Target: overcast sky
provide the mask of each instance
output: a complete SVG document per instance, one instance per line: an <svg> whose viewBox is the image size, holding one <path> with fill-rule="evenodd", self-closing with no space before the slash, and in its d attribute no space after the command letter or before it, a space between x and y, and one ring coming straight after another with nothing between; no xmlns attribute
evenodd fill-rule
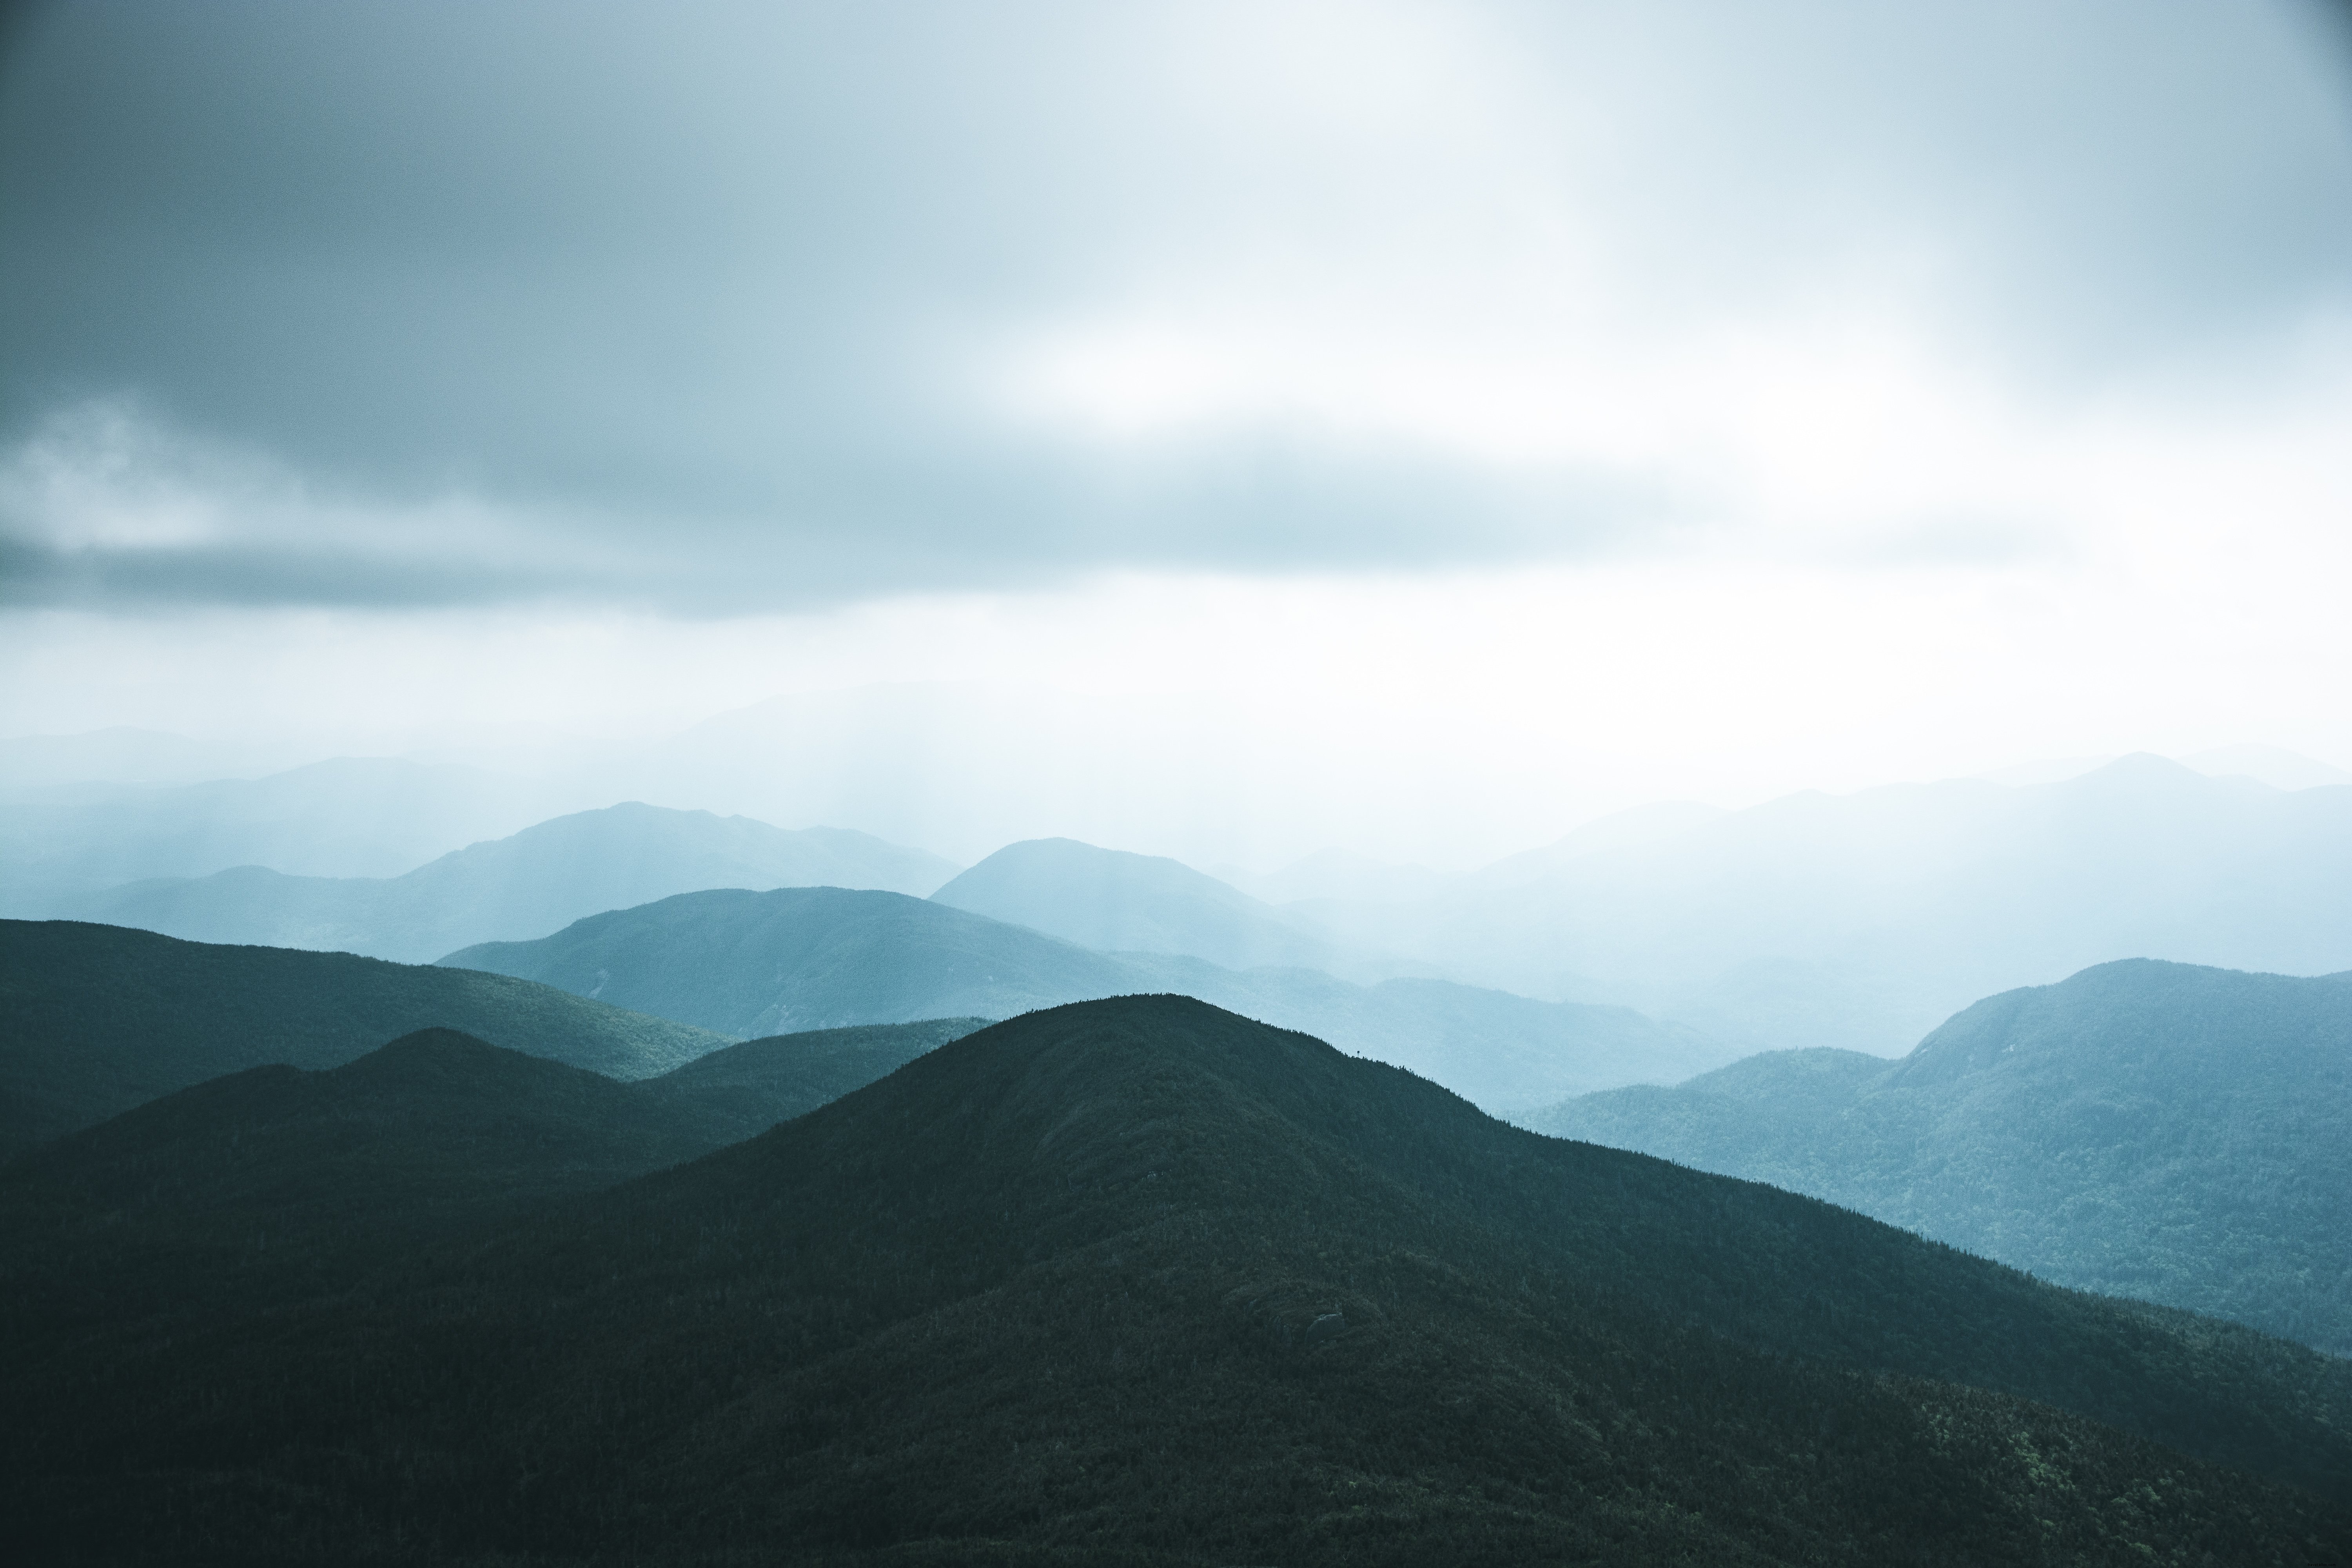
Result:
<svg viewBox="0 0 2352 1568"><path fill-rule="evenodd" d="M1304 822L1352 768L1412 766L1432 819L1486 811L1495 833L1548 837L1590 811L1655 793L1722 798L1992 767L2027 756L2271 742L2352 763L2352 50L2336 13L2284 0L1917 5L748 5L83 4L30 12L0 72L0 731L63 732L123 722L369 750L523 721L648 735L781 692L972 679L1095 695L1210 699Z"/></svg>

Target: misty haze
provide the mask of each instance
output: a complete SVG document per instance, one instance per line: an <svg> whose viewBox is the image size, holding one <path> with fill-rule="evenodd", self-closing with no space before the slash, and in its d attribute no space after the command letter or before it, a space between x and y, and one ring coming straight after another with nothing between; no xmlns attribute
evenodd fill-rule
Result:
<svg viewBox="0 0 2352 1568"><path fill-rule="evenodd" d="M2332 0L2009 5L813 5L41 0L0 10L0 1516L26 1563L499 1564L2352 1564L2352 13Z"/></svg>

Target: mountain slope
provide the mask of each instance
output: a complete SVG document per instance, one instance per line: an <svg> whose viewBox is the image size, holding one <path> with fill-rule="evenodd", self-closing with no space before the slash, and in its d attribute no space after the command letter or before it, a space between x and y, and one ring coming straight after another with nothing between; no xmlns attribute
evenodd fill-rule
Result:
<svg viewBox="0 0 2352 1568"><path fill-rule="evenodd" d="M815 889L695 893L594 917L538 942L487 944L451 954L442 963L516 975L708 1028L740 1035L970 1015L1001 1016L1076 1000L1175 990L1262 1020L1313 1031L1349 1050L1410 1066L1503 1115L1528 1112L1584 1089L1642 1080L1674 1080L1720 1063L1728 1053L1692 1032L1662 1026L1623 1009L1544 1003L1437 981L1395 980L1367 988L1300 968L1230 971L1198 959L1132 952L1106 954L938 903L883 893Z"/></svg>
<svg viewBox="0 0 2352 1568"><path fill-rule="evenodd" d="M2341 1353L2352 1353L2352 973L2308 980L2134 960L2095 967L2058 985L2004 993L1961 1011L1898 1063L1834 1051L1775 1052L1669 1089L1627 1089L1580 1099L1530 1120L1530 1125L1816 1194L2061 1282L2223 1315Z"/></svg>
<svg viewBox="0 0 2352 1568"><path fill-rule="evenodd" d="M628 1086L646 1098L693 1117L697 1134L713 1147L753 1136L779 1121L805 1113L877 1079L925 1054L988 1025L989 1019L963 1017L818 1030L756 1039L720 1048L660 1076Z"/></svg>
<svg viewBox="0 0 2352 1568"><path fill-rule="evenodd" d="M296 1255L310 1289L363 1275L390 1247L460 1233L551 1197L594 1191L742 1140L869 1083L973 1027L977 1021L945 1020L752 1041L722 1049L655 1079L628 1082L493 1046L452 1029L420 1029L332 1069L256 1067L169 1094L0 1165L0 1234L16 1239L5 1270L18 1291L47 1301L48 1318L16 1331L142 1313L184 1312L199 1298L226 1304Z"/></svg>
<svg viewBox="0 0 2352 1568"><path fill-rule="evenodd" d="M477 1245L400 1256L365 1290L307 1293L299 1266L214 1318L122 1319L0 1342L20 1418L1 1430L0 1497L23 1540L106 1554L240 1556L270 1547L349 1560L421 1542L448 1561L1184 1563L2320 1563L2352 1548L2352 1523L2326 1502L2352 1481L2345 1366L2258 1336L2073 1295L1807 1199L1501 1127L1420 1079L1180 998L1130 998L1036 1014L960 1040L818 1111L698 1163L544 1209Z"/></svg>
<svg viewBox="0 0 2352 1568"><path fill-rule="evenodd" d="M420 1027L452 1027L509 1048L622 1078L649 1078L726 1043L713 1033L509 978L334 954L194 943L121 928L76 922L0 921L0 1157L198 1082L259 1065L334 1068Z"/></svg>
<svg viewBox="0 0 2352 1568"><path fill-rule="evenodd" d="M926 893L956 870L950 861L856 832L827 827L785 831L751 819L628 804L549 820L501 839L472 845L391 879L297 878L250 866L198 879L140 882L82 898L68 913L196 940L334 950L419 963L482 941L537 938L596 911L646 903L679 892L722 887L836 886Z"/></svg>
<svg viewBox="0 0 2352 1568"><path fill-rule="evenodd" d="M1048 838L1011 844L958 875L930 896L940 903L1011 924L1025 926L1098 952L1135 952L1192 956L1230 970L1273 966L1313 968L1336 973L1380 967L1370 955L1350 952L1287 922L1269 905L1173 859L1105 849L1067 838Z"/></svg>

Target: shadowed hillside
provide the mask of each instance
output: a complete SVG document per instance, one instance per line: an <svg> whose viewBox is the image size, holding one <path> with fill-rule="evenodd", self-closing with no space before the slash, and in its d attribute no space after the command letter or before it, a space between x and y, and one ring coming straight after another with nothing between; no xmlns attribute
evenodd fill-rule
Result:
<svg viewBox="0 0 2352 1568"><path fill-rule="evenodd" d="M2227 1316L2345 1354L2352 1349L2352 973L2309 980L2139 961L2097 966L2059 984L1994 995L1957 1015L1899 1062L1823 1049L1761 1055L1671 1089L1627 1089L1578 1099L1529 1121L1539 1129L1645 1152L1819 1195L2065 1283Z"/></svg>
<svg viewBox="0 0 2352 1568"><path fill-rule="evenodd" d="M978 1026L979 1020L942 1020L758 1040L723 1048L656 1078L629 1082L496 1047L451 1029L420 1029L338 1068L314 1071L285 1066L255 1067L177 1091L0 1166L0 1230L16 1240L9 1271L18 1291L46 1300L48 1328L107 1317L185 1310L200 1297L232 1309L254 1280L273 1279L298 1258L312 1289L350 1282L381 1261L386 1248L462 1232L547 1198L594 1191L742 1140L864 1086Z"/></svg>
<svg viewBox="0 0 2352 1568"><path fill-rule="evenodd" d="M505 977L327 953L199 944L102 924L0 921L0 1155L25 1149L182 1088L247 1068L277 1063L314 1068L340 1066L404 1033L435 1026L459 1029L498 1045L619 1078L649 1078L727 1043L720 1035Z"/></svg>
<svg viewBox="0 0 2352 1568"><path fill-rule="evenodd" d="M1035 1014L960 1040L820 1110L690 1165L546 1207L466 1244L388 1252L367 1289L314 1293L299 1257L249 1278L235 1310L130 1311L0 1345L17 1399L0 1486L20 1540L104 1555L357 1557L425 1542L441 1560L1419 1563L2321 1563L2346 1552L2352 1526L2325 1501L2352 1481L2345 1366L2253 1334L2078 1297L1804 1198L1503 1127L1426 1082L1180 998L1132 998Z"/></svg>

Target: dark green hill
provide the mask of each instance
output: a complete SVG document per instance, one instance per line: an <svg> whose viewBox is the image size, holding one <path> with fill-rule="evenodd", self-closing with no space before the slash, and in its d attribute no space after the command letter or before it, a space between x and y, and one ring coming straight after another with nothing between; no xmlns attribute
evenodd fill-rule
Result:
<svg viewBox="0 0 2352 1568"><path fill-rule="evenodd" d="M1643 1080L1673 1081L1722 1062L1722 1047L1691 1031L1658 1024L1627 1009L1543 1002L1434 980L1399 979L1362 987L1312 970L1271 967L1234 972L1193 957L1136 952L1105 953L941 904L887 893L803 889L695 893L591 918L537 942L486 944L451 954L442 963L521 976L655 1015L737 1035L968 1015L1000 1016L1069 1002L1141 993L1181 992L1267 1023L1307 1030L1349 1051L1412 1068L1501 1115L1524 1114L1585 1089Z"/></svg>
<svg viewBox="0 0 2352 1568"><path fill-rule="evenodd" d="M334 1069L258 1067L177 1091L0 1166L0 1235L11 1238L6 1270L21 1290L46 1298L55 1322L186 1310L194 1297L223 1302L299 1260L313 1288L354 1276L395 1247L457 1235L550 1197L598 1190L744 1139L863 1086L979 1026L980 1020L942 1020L758 1040L723 1048L659 1078L626 1083L437 1028L417 1031Z"/></svg>
<svg viewBox="0 0 2352 1568"><path fill-rule="evenodd" d="M713 1147L753 1136L777 1122L802 1115L883 1077L928 1052L985 1026L989 1020L969 1017L819 1030L748 1041L723 1048L632 1088L664 1104L692 1113L698 1131Z"/></svg>
<svg viewBox="0 0 2352 1568"><path fill-rule="evenodd" d="M834 828L781 829L749 818L625 804L549 820L506 837L453 851L401 876L385 879L291 877L257 866L240 867L201 879L142 881L85 897L63 913L202 941L338 950L418 963L486 939L536 939L587 915L701 889L824 885L928 893L956 870L951 862L856 832Z"/></svg>
<svg viewBox="0 0 2352 1568"><path fill-rule="evenodd" d="M1421 1079L1177 997L1072 1005L980 1031L819 1110L695 1163L547 1207L475 1245L390 1257L363 1289L305 1293L299 1268L213 1320L105 1321L0 1342L12 1403L0 1497L21 1543L127 1561L1163 1563L2324 1563L2352 1552L2347 1366L2244 1331L2077 1296L1803 1197L1505 1127Z"/></svg>
<svg viewBox="0 0 2352 1568"><path fill-rule="evenodd" d="M1534 1121L1537 1127L1813 1194L2061 1282L2229 1317L2341 1353L2352 1352L2352 973L2303 979L2133 960L2088 969L2060 984L2000 994L1958 1014L1899 1063L1830 1050L1769 1053L1670 1089L1622 1089L1575 1100Z"/></svg>
<svg viewBox="0 0 2352 1568"><path fill-rule="evenodd" d="M420 1027L453 1027L506 1047L624 1079L655 1076L727 1042L709 1032L507 977L327 953L194 943L121 928L71 921L0 921L0 1158L190 1085L259 1065L334 1068Z"/></svg>

